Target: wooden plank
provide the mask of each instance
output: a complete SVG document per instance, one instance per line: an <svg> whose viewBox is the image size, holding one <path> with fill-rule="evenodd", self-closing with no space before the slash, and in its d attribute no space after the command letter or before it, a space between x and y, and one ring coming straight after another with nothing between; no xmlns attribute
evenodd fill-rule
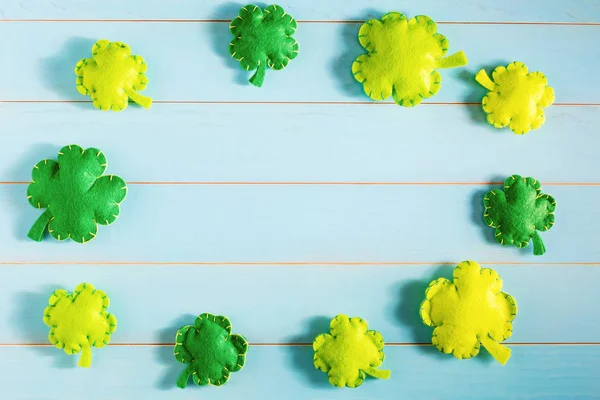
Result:
<svg viewBox="0 0 600 400"><path fill-rule="evenodd" d="M369 380L355 390L334 388L328 384L325 374L315 369L312 364L312 351L310 347L250 348L246 365L242 371L232 374L230 381L221 388L207 387L199 388L191 384L185 391L175 387L175 381L184 368L172 355L172 347L105 348L94 352L92 369L86 370L75 367L77 357L71 357L54 348L0 348L0 386L16 399L33 399L58 400L84 397L89 400L104 400L108 398L141 398L147 400L174 400L208 396L213 400L247 398L304 400L308 398L321 400L364 399L391 400L399 397L413 399L509 400L518 399L555 400L562 399L585 400L597 399L600 392L599 369L600 346L588 347L512 347L513 355L507 366L501 366L484 353L474 360L459 360L430 348L386 348L386 359L383 365L393 371L389 381ZM31 376L36 376L36 384L31 384Z"/></svg>
<svg viewBox="0 0 600 400"><path fill-rule="evenodd" d="M322 261L405 262L454 262L469 258L477 261L556 262L600 262L600 250L595 241L600 210L596 205L600 187L553 187L547 192L557 198L556 224L552 230L542 235L548 251L543 257L533 256L532 247L522 248L499 246L493 238L494 231L482 221L483 209L482 198L489 188L480 186L230 186L166 186L146 185L130 187L128 198L124 202L119 220L112 226L99 228L98 239L84 245L46 240L39 244L26 238L26 233L41 213L26 201L26 185L2 185L0 189L0 206L4 211L4 229L0 231L0 252L2 261L115 261L216 262L231 261L254 262Z"/></svg>
<svg viewBox="0 0 600 400"><path fill-rule="evenodd" d="M445 21L504 21L519 22L524 21L543 22L554 21L565 22L600 21L600 3L596 0L572 0L568 1L554 0L530 0L525 2L517 0L504 0L500 2L492 0L465 1L453 0L448 1L422 0L417 3L399 3L392 0L367 0L360 2L346 2L339 0L320 1L316 0L286 0L276 3L282 6L298 19L324 20L359 19L378 17L385 12L397 10L412 15L425 14ZM101 4L93 0L55 0L51 2L36 0L27 0L16 2L8 0L1 0L0 5L2 19L24 18L29 19L104 19L108 18L129 19L157 18L164 19L232 19L243 3L201 2L190 0L173 0L168 2L157 0L132 1L104 0Z"/></svg>
<svg viewBox="0 0 600 400"><path fill-rule="evenodd" d="M179 265L160 266L88 265L50 266L46 265L0 266L0 282L20 282L0 290L0 344L16 344L47 343L48 327L41 322L50 294L61 287L71 291L81 282L89 282L108 293L111 300L110 312L118 318L118 330L112 335L112 343L173 343L176 330L187 324L192 324L198 314L207 312L230 317L236 332L244 334L251 343L307 343L328 329L331 318L340 313L365 318L372 329L380 331L387 343L430 343L432 330L420 321L419 312L425 289L431 280L443 277L451 278L454 265L434 266L425 264L410 266L254 266L225 266L199 267ZM502 275L505 290L517 300L519 312L513 326L514 332L509 342L597 342L600 337L600 325L591 316L596 315L600 294L595 289L600 276L600 268L585 266L526 266L487 265Z"/></svg>
<svg viewBox="0 0 600 400"><path fill-rule="evenodd" d="M238 63L230 57L227 49L231 38L227 23L176 24L154 23L0 23L0 46L17 62L1 63L0 74L11 78L0 81L0 100L86 100L76 90L73 68L78 60L91 55L90 49L97 39L103 38L128 43L136 54L142 55L149 65L148 76L150 84L144 93L162 101L332 101L372 101L364 94L362 86L351 75L352 60L364 52L357 40L358 24L301 24L296 35L301 47L301 53L284 72L270 71L262 88L255 88L247 82L251 74L241 69ZM440 28L440 32L446 35L451 43L450 52L464 50L470 60L469 67L442 71L444 82L440 91L431 101L438 102L480 102L486 90L474 81L475 74L481 67L491 68L517 60L525 62L533 71L540 70L546 74L557 95L557 103L600 103L600 92L585 79L574 78L594 76L600 50L594 41L600 35L600 26L448 25ZM560 57L548 59L548 47L540 45L541 38L555 49L560 49ZM412 111L398 108L398 114ZM259 116L267 122L270 116Z"/></svg>
<svg viewBox="0 0 600 400"><path fill-rule="evenodd" d="M423 106L404 112L395 106L281 105L155 105L151 111L134 108L115 115L99 112L88 104L0 104L0 117L8 134L0 136L0 158L7 167L0 170L0 181L30 181L32 165L43 159L54 158L61 147L74 142L86 147L98 147L108 155L109 172L121 175L129 181L260 182L476 182L501 181L514 172L527 176L534 176L542 182L600 182L600 167L596 149L600 147L600 136L597 131L600 115L597 107L551 107L547 113L547 124L541 129L520 138L507 129L498 130L487 124L484 112L477 106ZM263 119L256 116L271 116L274 122L266 126Z"/></svg>

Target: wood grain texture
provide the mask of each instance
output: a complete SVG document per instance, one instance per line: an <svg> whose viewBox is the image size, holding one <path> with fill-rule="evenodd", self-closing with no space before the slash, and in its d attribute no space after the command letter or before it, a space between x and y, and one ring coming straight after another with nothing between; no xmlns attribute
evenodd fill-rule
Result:
<svg viewBox="0 0 600 400"><path fill-rule="evenodd" d="M159 100L262 101L364 101L372 103L351 74L351 65L355 58L364 52L357 39L359 26L355 24L300 24L294 37L300 42L300 55L283 71L269 71L261 90L247 83L251 73L241 69L238 63L230 57L227 50L231 37L227 23L191 24L145 23L128 24L118 23L0 23L0 47L18 62L0 64L0 75L12 78L0 81L0 100L90 100L76 92L73 68L79 59L91 56L91 48L98 39L122 41L130 45L134 54L143 56L149 66L147 74L150 82L144 94ZM474 81L475 73L482 68L490 69L518 60L524 62L534 71L543 71L556 91L556 101L563 103L600 103L600 92L589 81L596 74L595 62L600 56L600 49L595 42L600 33L600 26L447 25L439 27L439 32L447 36L451 52L464 50L470 60L467 67L442 71L443 83L439 93L428 102L480 102L486 90ZM548 46L540 45L541 37ZM412 110L397 111L401 115ZM549 46L557 51L549 52ZM266 114L265 121L271 120Z"/></svg>
<svg viewBox="0 0 600 400"><path fill-rule="evenodd" d="M0 117L5 126L0 141L0 204L3 214L0 235L0 398L22 400L188 399L202 396L217 399L306 399L583 400L600 399L600 345L566 345L600 341L599 294L600 252L598 241L600 160L597 156L600 95L593 81L600 58L600 0L425 0L403 4L390 0L341 1L291 0L280 3L301 22L297 35L302 52L284 72L269 72L262 90L249 86L248 75L226 53L230 36L225 21L236 15L241 4L227 1L163 0L0 0L0 46L6 59L0 65ZM357 42L358 22L393 10L433 16L454 51L466 50L469 66L443 72L443 87L431 104L407 110L394 105L370 102L349 72L353 59L363 52ZM25 234L40 212L27 204L25 190L33 164L71 143L102 148L108 155L110 171L133 183L118 222L100 229L98 240L85 244L27 241ZM432 332L419 321L417 311L427 282L438 276L449 276L453 264L470 258L498 270L520 307L512 339L513 358L503 368L486 355L463 362L416 343L426 342ZM76 359L50 347L28 346L45 342L47 330L40 317L52 289L88 281L108 292L120 324L110 347L95 352L92 370L76 369ZM235 329L254 343L286 346L251 347L247 366L224 387L180 390L173 385L181 369L169 346L176 330L204 311L229 315ZM338 312L362 316L389 341L411 345L387 348L385 366L393 370L391 381L369 381L359 390L336 390L328 386L325 376L312 367L312 348L289 345L311 342ZM558 201L556 226L543 236L549 253L535 258L530 250L498 246L482 220L482 194L512 173L535 176ZM561 104L548 109L546 126L523 137L488 127L478 104L486 91L473 81L475 71L519 60L547 74ZM145 93L158 100L150 111L133 106L123 113L99 113L75 91L73 67L99 38L124 41L148 61L150 84ZM43 20L47 22L16 22L12 19Z"/></svg>

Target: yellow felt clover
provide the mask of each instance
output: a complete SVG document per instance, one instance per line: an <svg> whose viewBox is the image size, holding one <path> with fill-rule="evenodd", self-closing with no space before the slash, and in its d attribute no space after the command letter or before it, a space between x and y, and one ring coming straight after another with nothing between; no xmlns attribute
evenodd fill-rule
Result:
<svg viewBox="0 0 600 400"><path fill-rule="evenodd" d="M92 58L86 58L79 61L76 65L74 71L77 76L76 82L78 91L82 94L90 96L95 107L104 110L120 111L127 108L129 99L143 107L149 108L152 102L151 98L142 95L137 92L144 90L148 82L146 75L147 65L141 56L132 55L129 46L120 42L110 42L106 40L99 40L92 48Z"/></svg>
<svg viewBox="0 0 600 400"><path fill-rule="evenodd" d="M116 317L107 311L109 304L109 299L103 291L97 290L89 283L83 283L77 286L73 294L61 289L54 292L49 299L49 306L45 309L43 322L51 328L48 336L51 343L68 354L73 355L82 352L78 365L85 368L90 367L92 358L91 347L103 347L109 343L111 334L116 330Z"/></svg>
<svg viewBox="0 0 600 400"><path fill-rule="evenodd" d="M366 94L373 100L384 100L392 96L397 104L406 107L412 107L433 96L439 91L442 79L436 68L451 68L467 65L467 58L463 51L444 58L448 50L449 44L445 36L438 33L436 23L428 16L417 16L409 20L402 13L393 12L383 15L382 20L369 20L359 29L359 42L369 52L358 57L352 65L352 71L356 80L362 83Z"/></svg>
<svg viewBox="0 0 600 400"><path fill-rule="evenodd" d="M381 333L368 329L367 321L357 317L351 318L345 315L338 315L331 321L329 334L322 334L317 336L313 344L314 354L314 364L316 368L328 374L329 382L336 387L346 387L354 388L360 386L364 381L367 374L375 378L386 379L390 378L390 371L377 369L382 363L384 359L383 347L384 343Z"/></svg>
<svg viewBox="0 0 600 400"><path fill-rule="evenodd" d="M526 134L531 130L540 128L546 120L543 108L550 106L554 100L554 89L547 85L547 77L539 71L529 73L528 69L522 62L513 62L506 67L500 66L493 71L491 80L483 68L476 75L476 81L490 91L482 100L482 106L487 115L488 122L497 128L503 128L507 126L516 134Z"/></svg>
<svg viewBox="0 0 600 400"><path fill-rule="evenodd" d="M443 277L431 282L425 293L426 297L421 306L420 315L425 324L435 328L432 337L432 344L440 351L447 354L453 354L456 358L463 359L474 357L479 353L482 344L492 356L503 365L507 362L510 356L510 349L498 343L510 337L512 333L512 322L517 312L517 306L513 297L502 291L502 280L493 269L482 269L479 264L473 261L464 261L455 268L452 282Z"/></svg>

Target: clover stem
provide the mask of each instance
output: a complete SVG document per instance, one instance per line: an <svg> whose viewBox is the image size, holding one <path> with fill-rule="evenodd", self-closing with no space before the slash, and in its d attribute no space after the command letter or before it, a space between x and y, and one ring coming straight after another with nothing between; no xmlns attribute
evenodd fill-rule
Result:
<svg viewBox="0 0 600 400"><path fill-rule="evenodd" d="M476 75L475 80L481 85L492 92L495 89L496 85L490 78L484 69L481 69Z"/></svg>
<svg viewBox="0 0 600 400"><path fill-rule="evenodd" d="M546 249L541 237L537 231L535 231L532 237L534 247L533 250L534 255L538 255L536 256L543 255L546 251Z"/></svg>
<svg viewBox="0 0 600 400"><path fill-rule="evenodd" d="M126 93L130 99L134 101L136 103L145 108L150 108L150 107L152 103L152 99L149 97L140 94L134 90L128 90Z"/></svg>
<svg viewBox="0 0 600 400"><path fill-rule="evenodd" d="M31 239L38 242L42 241L43 236L47 226L52 218L52 215L49 209L46 209L44 213L39 217L29 231L27 236Z"/></svg>
<svg viewBox="0 0 600 400"><path fill-rule="evenodd" d="M451 68L463 66L468 63L467 57L463 51L460 51L452 55L444 58L438 59L436 63L438 68Z"/></svg>
<svg viewBox="0 0 600 400"><path fill-rule="evenodd" d="M192 365L188 365L185 370L181 373L176 383L178 387L183 389L186 388L190 376L193 372Z"/></svg>
<svg viewBox="0 0 600 400"><path fill-rule="evenodd" d="M486 334L479 338L481 343L492 356L499 362L503 365L505 365L511 355L511 350L507 347L495 341L487 334Z"/></svg>
<svg viewBox="0 0 600 400"><path fill-rule="evenodd" d="M85 368L89 368L91 365L92 356L91 349L89 343L86 343L82 345L82 354L79 361L78 366Z"/></svg>
<svg viewBox="0 0 600 400"><path fill-rule="evenodd" d="M369 375L379 379L387 379L391 376L391 371L389 370L380 370L373 367L371 367L363 371Z"/></svg>
<svg viewBox="0 0 600 400"><path fill-rule="evenodd" d="M256 72L249 80L250 83L257 87L261 87L264 81L265 76L266 72L266 68L267 64L266 59L262 60L261 60Z"/></svg>

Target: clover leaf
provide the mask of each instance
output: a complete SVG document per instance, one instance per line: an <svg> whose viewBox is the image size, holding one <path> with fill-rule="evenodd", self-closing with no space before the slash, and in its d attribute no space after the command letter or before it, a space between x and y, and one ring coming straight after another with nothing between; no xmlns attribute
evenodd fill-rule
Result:
<svg viewBox="0 0 600 400"><path fill-rule="evenodd" d="M216 386L221 386L229 380L230 374L241 370L245 363L248 343L242 335L236 334L231 334L231 323L226 317L205 313L196 318L194 325L185 326L178 330L176 337L176 344L174 348L174 354L177 361L188 365L177 380L177 387L185 388L191 375L194 383L201 386L209 384Z"/></svg>
<svg viewBox="0 0 600 400"><path fill-rule="evenodd" d="M106 40L99 40L92 48L92 58L81 59L76 65L74 71L77 76L76 83L79 93L90 96L95 107L104 110L120 111L127 108L129 99L148 109L151 105L152 99L138 93L146 88L148 80L145 74L147 65L141 56L132 55L129 46L120 42L110 42Z"/></svg>
<svg viewBox="0 0 600 400"><path fill-rule="evenodd" d="M230 23L230 30L235 38L230 42L229 50L232 57L240 62L241 67L246 70L258 70L249 80L254 86L261 87L264 81L267 66L275 70L283 70L290 61L296 57L299 51L299 44L292 36L297 28L297 22L291 15L287 14L281 6L273 5L269 6L263 11L257 5L248 5L241 8L239 15Z"/></svg>
<svg viewBox="0 0 600 400"><path fill-rule="evenodd" d="M97 234L97 224L108 225L116 220L120 211L120 203L126 198L127 186L123 179L115 175L103 175L107 167L107 159L100 150L93 148L84 149L76 145L67 145L58 152L58 162L47 159L36 164L32 172L32 179L27 192L29 203L36 208L47 208L34 224L28 233L28 237L36 241L41 241L47 226L50 235L59 240L71 239L76 242L85 243L95 238Z"/></svg>
<svg viewBox="0 0 600 400"><path fill-rule="evenodd" d="M547 85L547 78L540 72L529 73L528 69L522 62L513 62L506 67L500 66L495 69L492 74L493 81L482 68L477 74L475 79L489 91L482 101L483 110L487 113L487 121L498 129L508 126L515 134L527 134L530 130L540 128L546 120L543 108L550 106L554 100L554 89Z"/></svg>
<svg viewBox="0 0 600 400"><path fill-rule="evenodd" d="M439 91L442 79L436 68L451 68L466 65L468 60L462 51L447 57L443 57L448 51L449 43L445 36L438 33L435 22L426 16L418 16L409 20L401 13L391 12L383 16L381 20L370 20L361 26L358 37L361 45L369 52L360 56L352 64L352 71L356 80L363 84L364 91L372 100L384 100L392 96L397 104L406 107L412 107L433 96Z"/></svg>
<svg viewBox="0 0 600 400"><path fill-rule="evenodd" d="M316 368L328 374L329 383L337 387L346 387L354 388L360 386L364 381L367 374L375 378L386 379L390 378L390 371L377 369L382 363L384 359L383 347L384 343L382 336L378 331L368 330L367 322L359 317L350 318L345 315L338 315L330 323L330 333L317 336L313 344L314 354L314 364Z"/></svg>
<svg viewBox="0 0 600 400"><path fill-rule="evenodd" d="M425 293L426 297L421 306L420 315L423 322L427 325L433 327L432 343L440 352L451 354L460 359L467 359L477 355L482 344L497 361L504 365L510 357L510 349L498 343L512 336L512 323L517 313L517 306L513 297L501 291L503 282L493 269L482 269L479 264L473 261L466 261L459 264L454 270L452 282L444 278L440 278L431 282Z"/></svg>
<svg viewBox="0 0 600 400"><path fill-rule="evenodd" d="M111 334L116 331L116 317L107 311L110 302L108 297L102 290L96 290L90 283L82 283L76 287L73 295L63 289L57 290L49 297L49 306L45 309L43 321L46 325L50 326L49 339L56 347L63 350L70 355L82 353L78 365L85 368L90 367L92 358L91 346L101 348L109 343Z"/></svg>
<svg viewBox="0 0 600 400"><path fill-rule="evenodd" d="M548 231L554 225L555 217L556 201L549 195L541 193L541 183L532 177L524 178L518 175L514 175L505 180L504 190L493 190L487 193L484 198L484 220L491 227L496 229L495 238L501 245L513 245L520 248L527 246L532 238L534 255L543 255L546 249L541 237L537 231Z"/></svg>

